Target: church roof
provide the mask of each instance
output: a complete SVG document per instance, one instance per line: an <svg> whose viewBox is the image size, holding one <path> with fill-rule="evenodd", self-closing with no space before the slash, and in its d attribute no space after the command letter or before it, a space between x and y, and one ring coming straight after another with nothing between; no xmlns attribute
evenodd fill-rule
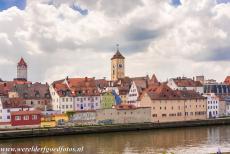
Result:
<svg viewBox="0 0 230 154"><path fill-rule="evenodd" d="M22 57L18 63L18 66L23 66L27 67L27 65L23 58Z"/></svg>
<svg viewBox="0 0 230 154"><path fill-rule="evenodd" d="M116 53L115 53L111 59L111 60L116 59L125 59L125 57L121 54L119 50L118 49Z"/></svg>

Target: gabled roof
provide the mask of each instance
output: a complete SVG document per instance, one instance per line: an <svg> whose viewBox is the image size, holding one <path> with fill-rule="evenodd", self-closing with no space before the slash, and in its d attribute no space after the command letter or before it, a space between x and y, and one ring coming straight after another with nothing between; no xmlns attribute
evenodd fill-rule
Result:
<svg viewBox="0 0 230 154"><path fill-rule="evenodd" d="M23 66L27 67L27 65L23 58L22 57L18 63L18 66Z"/></svg>
<svg viewBox="0 0 230 154"><path fill-rule="evenodd" d="M176 100L180 99L184 100L191 99L202 99L206 98L202 96L198 93L194 91L190 90L173 90L165 84L160 84L158 85L153 85L147 89L146 89L145 93L146 92L152 100Z"/></svg>
<svg viewBox="0 0 230 154"><path fill-rule="evenodd" d="M125 57L121 54L119 50L116 50L118 51L114 54L116 55L112 55L114 56L110 59L112 60L115 59L125 59Z"/></svg>
<svg viewBox="0 0 230 154"><path fill-rule="evenodd" d="M189 78L177 78L173 79L173 80L178 87L202 87L202 85L200 81L196 81Z"/></svg>
<svg viewBox="0 0 230 154"><path fill-rule="evenodd" d="M30 108L30 106L29 106L25 104L24 105L24 100L21 98L6 98L8 99L4 99L2 102L2 105L3 109L10 108Z"/></svg>
<svg viewBox="0 0 230 154"><path fill-rule="evenodd" d="M61 97L64 96L71 96L69 97L78 96L98 96L99 94L98 87L97 89L96 83L94 78L90 78L84 77L86 78L67 78L63 81L61 80L53 82L52 84L55 90Z"/></svg>

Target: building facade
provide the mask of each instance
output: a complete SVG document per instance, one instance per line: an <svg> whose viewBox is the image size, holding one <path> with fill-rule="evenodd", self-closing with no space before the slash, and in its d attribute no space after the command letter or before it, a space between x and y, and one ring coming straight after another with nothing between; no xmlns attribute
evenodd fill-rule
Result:
<svg viewBox="0 0 230 154"><path fill-rule="evenodd" d="M219 102L219 97L218 97L213 93L211 93L209 94L202 95L207 98L207 118L215 118L219 117L219 104L220 100Z"/></svg>
<svg viewBox="0 0 230 154"><path fill-rule="evenodd" d="M176 90L193 90L201 94L205 93L204 92L204 88L200 81L196 81L192 79L184 77L179 77L177 78L173 78L169 79L167 84L171 89Z"/></svg>
<svg viewBox="0 0 230 154"><path fill-rule="evenodd" d="M112 93L113 92L106 92L102 94L101 97L101 108L103 109L108 108L112 108L115 104L116 106L115 97Z"/></svg>
<svg viewBox="0 0 230 154"><path fill-rule="evenodd" d="M11 112L11 125L14 126L29 126L27 125L31 126L33 125L34 126L40 126L41 120L41 112L37 110L32 110L34 111L15 111Z"/></svg>
<svg viewBox="0 0 230 154"><path fill-rule="evenodd" d="M69 78L67 77L66 79L58 81L53 82L50 87L50 91L52 99L52 109L55 110L59 110L62 112L60 113L65 113L69 111L89 110L93 110L101 108L100 107L101 99L99 91L96 85L95 79L93 78Z"/></svg>
<svg viewBox="0 0 230 154"><path fill-rule="evenodd" d="M120 52L118 48L117 51L113 57L111 59L111 80L114 81L118 80L118 79L126 77L125 76L125 58Z"/></svg>
<svg viewBox="0 0 230 154"><path fill-rule="evenodd" d="M207 119L207 102L206 98L202 96L194 91L184 90L173 90L170 88L165 84L161 84L159 85L151 86L142 94L140 104L141 107L151 107L151 122L168 122L183 121L198 120L202 120Z"/></svg>

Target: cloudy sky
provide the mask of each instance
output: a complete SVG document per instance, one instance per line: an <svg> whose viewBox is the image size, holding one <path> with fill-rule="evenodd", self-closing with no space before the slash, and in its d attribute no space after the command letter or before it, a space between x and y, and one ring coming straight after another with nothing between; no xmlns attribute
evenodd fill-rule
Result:
<svg viewBox="0 0 230 154"><path fill-rule="evenodd" d="M115 52L116 48L116 44L120 44L120 50L126 58L126 76L142 76L149 74L155 73L160 80L163 81L171 77L183 76L191 77L197 75L204 75L208 78L214 78L219 81L223 81L226 75L230 75L230 0L26 0L0 0L0 77L4 80L10 80L16 77L16 65L20 57L24 57L29 66L29 80L36 81L48 82L69 76L72 77L85 77L85 76L110 79L110 59Z"/></svg>

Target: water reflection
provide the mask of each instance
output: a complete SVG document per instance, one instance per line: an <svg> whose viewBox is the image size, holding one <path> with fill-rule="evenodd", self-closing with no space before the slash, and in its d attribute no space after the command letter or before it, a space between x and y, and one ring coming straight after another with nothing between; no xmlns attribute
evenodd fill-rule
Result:
<svg viewBox="0 0 230 154"><path fill-rule="evenodd" d="M161 153L165 152L184 153L199 153L211 153L217 152L219 146L223 152L230 151L230 126L216 126L214 127L201 127L187 128L167 129L146 131L132 132L111 133L99 134L77 135L68 136L50 137L43 138L21 139L0 141L1 147L31 147L36 145L42 147L57 147L61 146L72 147L79 147L84 146L84 153L89 154L100 153L104 154L137 153Z"/></svg>

